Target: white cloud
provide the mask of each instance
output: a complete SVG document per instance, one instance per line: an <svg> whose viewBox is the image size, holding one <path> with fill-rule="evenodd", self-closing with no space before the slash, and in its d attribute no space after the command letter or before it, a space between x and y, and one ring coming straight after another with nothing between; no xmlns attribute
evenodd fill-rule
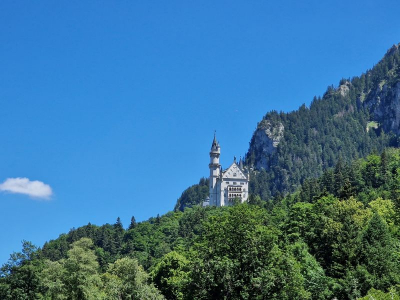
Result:
<svg viewBox="0 0 400 300"><path fill-rule="evenodd" d="M35 198L45 199L49 200L53 193L51 187L47 184L40 181L31 181L27 178L23 178L17 177L19 178L9 178L4 181L0 186L0 191L12 193L29 195L30 197Z"/></svg>

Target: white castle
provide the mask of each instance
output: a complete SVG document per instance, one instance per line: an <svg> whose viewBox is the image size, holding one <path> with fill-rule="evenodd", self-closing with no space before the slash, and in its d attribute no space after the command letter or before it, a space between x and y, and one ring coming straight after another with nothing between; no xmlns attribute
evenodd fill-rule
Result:
<svg viewBox="0 0 400 300"><path fill-rule="evenodd" d="M241 158L239 164L236 163L236 156L230 167L223 171L219 162L220 152L220 146L216 139L215 133L214 135L214 139L212 143L210 154L210 162L209 167L210 171L209 184L209 197L203 202L203 206L221 206L232 205L235 199L239 200L242 203L248 200L248 185L250 177L248 170L243 167L243 162Z"/></svg>

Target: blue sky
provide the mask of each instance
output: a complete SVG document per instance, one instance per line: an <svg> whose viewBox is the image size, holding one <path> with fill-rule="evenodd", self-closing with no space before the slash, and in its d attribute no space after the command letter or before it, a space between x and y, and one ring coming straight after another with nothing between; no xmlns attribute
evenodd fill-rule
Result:
<svg viewBox="0 0 400 300"><path fill-rule="evenodd" d="M0 8L0 158L0 214L0 263L5 262L13 251L20 251L23 238L41 246L45 241L89 222L95 224L114 223L117 217L128 227L132 214L140 221L171 211L183 190L208 174L208 153L215 129L221 145L221 164L227 167L235 156L245 155L252 134L263 115L270 110L292 111L304 103L309 104L314 96L322 95L328 85L337 85L340 79L355 76L372 67L394 43L400 43L400 27L398 23L399 1L356 1L0 1ZM37 191L36 197L29 195Z"/></svg>

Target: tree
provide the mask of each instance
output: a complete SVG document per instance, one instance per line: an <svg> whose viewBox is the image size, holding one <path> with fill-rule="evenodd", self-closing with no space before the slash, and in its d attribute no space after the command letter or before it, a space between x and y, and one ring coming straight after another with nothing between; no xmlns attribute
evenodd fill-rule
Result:
<svg viewBox="0 0 400 300"><path fill-rule="evenodd" d="M135 228L137 225L137 224L136 220L134 216L132 216L130 224L128 229L130 230Z"/></svg>
<svg viewBox="0 0 400 300"><path fill-rule="evenodd" d="M364 210L363 204L357 201L353 198L350 199L336 202L333 206L332 215L333 222L325 229L329 230L333 230L332 251L332 264L330 270L330 274L336 277L341 277L345 276L347 270L356 266L357 259L359 254L359 250L361 231L365 225L369 217L368 211Z"/></svg>
<svg viewBox="0 0 400 300"><path fill-rule="evenodd" d="M392 200L385 200L381 198L377 198L377 199L372 201L368 204L371 208L373 212L379 215L386 223L393 232L396 232L397 227L396 229L395 225L396 217L395 206Z"/></svg>
<svg viewBox="0 0 400 300"><path fill-rule="evenodd" d="M1 267L0 272L0 295L1 299L40 299L40 277L39 275L41 267L40 263L37 259L37 247L30 242L24 240L22 243L22 251L11 254L8 262Z"/></svg>
<svg viewBox="0 0 400 300"><path fill-rule="evenodd" d="M44 268L41 274L42 281L42 285L44 292L44 296L49 299L56 300L61 300L68 299L66 276L67 276L66 271L63 266L63 262L46 260L44 266Z"/></svg>
<svg viewBox="0 0 400 300"><path fill-rule="evenodd" d="M161 222L161 218L159 214L158 213L155 221L155 222L158 226Z"/></svg>
<svg viewBox="0 0 400 300"><path fill-rule="evenodd" d="M184 299L184 294L186 287L188 283L189 271L189 262L187 258L177 252L173 251L164 256L160 262L156 264L151 274L153 281L157 287L167 299L175 300L180 300Z"/></svg>
<svg viewBox="0 0 400 300"><path fill-rule="evenodd" d="M393 288L392 288L386 293L382 291L372 288L365 297L357 299L360 300L372 300L370 299L377 300L400 300L400 294Z"/></svg>
<svg viewBox="0 0 400 300"><path fill-rule="evenodd" d="M91 300L104 299L104 295L101 290L102 284L98 271L99 267L93 248L93 242L87 238L83 238L73 243L68 253L67 259L63 259L58 262L53 262L47 261L46 266L42 273L44 287L47 295L56 299L87 300Z"/></svg>
<svg viewBox="0 0 400 300"><path fill-rule="evenodd" d="M286 226L287 233L290 240L295 241L300 238L309 243L313 240L315 234L313 228L314 223L317 217L314 212L314 208L313 204L301 202L298 202L291 206L289 214L288 223Z"/></svg>
<svg viewBox="0 0 400 300"><path fill-rule="evenodd" d="M120 217L117 217L116 223L114 225L114 229L119 232L123 232L124 230Z"/></svg>
<svg viewBox="0 0 400 300"><path fill-rule="evenodd" d="M297 242L293 244L288 246L288 249L294 256L299 263L300 267L301 274L303 274L304 280L304 286L307 291L311 293L312 299L332 299L334 282L332 278L327 277L324 270L312 255L308 252L308 248L306 244L302 242Z"/></svg>
<svg viewBox="0 0 400 300"><path fill-rule="evenodd" d="M124 231L124 229L121 221L119 217L118 217L116 222L113 227L114 227L113 237L112 242L114 245L114 251L110 253L112 254L117 254L119 250L122 246Z"/></svg>
<svg viewBox="0 0 400 300"><path fill-rule="evenodd" d="M164 298L154 286L154 285L147 283L148 275L138 263L137 260L125 257L116 261L116 262L110 265L107 272L102 276L105 286L105 290L107 294L107 300L133 299L154 300L160 300Z"/></svg>
<svg viewBox="0 0 400 300"><path fill-rule="evenodd" d="M361 241L361 251L359 259L359 263L365 266L366 270L373 276L373 286L364 285L364 293L372 287L383 290L387 289L391 286L399 282L400 276L398 260L393 250L394 242L389 231L389 229L385 221L375 212L363 233Z"/></svg>
<svg viewBox="0 0 400 300"><path fill-rule="evenodd" d="M389 170L387 154L386 150L383 150L381 154L380 165L380 174L381 182L386 185L388 183L389 173L388 175Z"/></svg>
<svg viewBox="0 0 400 300"><path fill-rule="evenodd" d="M263 202L260 196L259 195L251 194L250 193L248 203L252 205L256 205L262 207L263 203Z"/></svg>

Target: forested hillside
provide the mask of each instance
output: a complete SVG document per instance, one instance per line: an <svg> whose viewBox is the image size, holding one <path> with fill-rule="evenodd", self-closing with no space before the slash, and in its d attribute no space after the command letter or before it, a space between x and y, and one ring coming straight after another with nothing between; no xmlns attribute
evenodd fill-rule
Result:
<svg viewBox="0 0 400 300"><path fill-rule="evenodd" d="M193 206L198 204L205 200L209 194L209 183L208 179L204 178L202 178L199 182L199 184L196 184L186 189L178 199L174 209L183 211L185 207L193 207Z"/></svg>
<svg viewBox="0 0 400 300"><path fill-rule="evenodd" d="M377 299L389 299L389 294L399 298L400 268L399 254L400 246L400 149L388 149L380 154L375 154L349 164L342 159L318 179L308 179L299 191L286 197L265 202L258 196L253 195L248 203L222 208L197 206L174 212L139 223L133 217L128 229L124 229L119 219L112 225L97 226L89 224L61 236L38 249L28 242L24 242L22 252L13 254L8 262L0 270L0 299L334 299L355 299L369 295Z"/></svg>
<svg viewBox="0 0 400 300"><path fill-rule="evenodd" d="M365 157L373 151L381 152L386 147L391 146L395 147L399 146L400 120L400 52L399 45L394 45L386 54L381 61L370 70L357 77L340 80L338 87L329 86L323 97L315 97L309 107L302 105L298 110L288 113L273 111L266 114L263 119L259 122L251 140L245 163L254 169L250 183L250 192L259 195L264 200L270 200L275 197L296 191L306 178L317 178L322 175L323 171L334 166L340 160L350 162L356 159ZM198 185L194 185L184 192L177 202L175 209L179 209L201 203L204 199L204 181Z"/></svg>
<svg viewBox="0 0 400 300"><path fill-rule="evenodd" d="M338 88L329 87L323 97L315 97L309 107L303 105L296 111L286 113L273 111L266 114L259 123L250 143L250 147L247 156L246 163L259 171L253 178L251 186L251 192L261 195L264 200L281 193L294 192L306 178L321 176L322 172L326 169L334 166L340 158L348 162L366 156L374 150L379 152L388 146L397 146L399 130L400 82L400 51L398 46L393 46L376 66L360 76L349 79L341 79Z"/></svg>

